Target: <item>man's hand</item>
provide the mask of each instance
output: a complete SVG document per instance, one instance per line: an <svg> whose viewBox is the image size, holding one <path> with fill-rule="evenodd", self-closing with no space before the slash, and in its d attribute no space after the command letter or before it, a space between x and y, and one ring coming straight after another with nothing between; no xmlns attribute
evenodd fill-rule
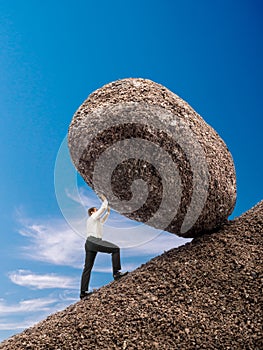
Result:
<svg viewBox="0 0 263 350"><path fill-rule="evenodd" d="M104 194L99 194L99 198L103 201L107 198L106 197Z"/></svg>

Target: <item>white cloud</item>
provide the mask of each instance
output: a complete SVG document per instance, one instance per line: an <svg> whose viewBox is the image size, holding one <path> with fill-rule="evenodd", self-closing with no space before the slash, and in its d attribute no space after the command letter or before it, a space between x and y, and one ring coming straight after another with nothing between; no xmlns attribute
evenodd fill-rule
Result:
<svg viewBox="0 0 263 350"><path fill-rule="evenodd" d="M23 300L15 304L6 304L3 299L0 299L0 312L1 316L4 314L15 314L33 312L48 311L51 305L57 302L57 299L48 297L46 298L40 298L25 300Z"/></svg>
<svg viewBox="0 0 263 350"><path fill-rule="evenodd" d="M66 292L64 296L64 294L57 296L56 297L54 293L44 298L39 298L23 300L15 303L7 303L4 299L0 299L0 331L13 331L13 334L17 332L32 326L38 322L44 319L49 315L61 310L65 309L70 303L77 301L76 298L69 297L69 293Z"/></svg>
<svg viewBox="0 0 263 350"><path fill-rule="evenodd" d="M19 231L20 234L27 238L26 244L21 249L22 254L28 258L35 260L42 261L58 265L70 266L80 268L80 262L83 258L83 253L84 239L75 233L67 224L64 220L43 220L40 222L34 223L30 223L28 219L21 222L23 226Z"/></svg>
<svg viewBox="0 0 263 350"><path fill-rule="evenodd" d="M45 274L39 275L27 270L20 270L14 271L9 273L8 275L11 281L15 284L33 289L59 288L66 289L76 289L78 286L78 281L74 278L66 276L61 276L53 273L51 274Z"/></svg>
<svg viewBox="0 0 263 350"><path fill-rule="evenodd" d="M26 320L21 322L22 321L13 322L9 322L9 323L4 320L0 321L0 329L1 331L14 330L14 331L18 330L22 330L30 327L37 323L40 320L38 319L34 320L36 321L30 320L31 321Z"/></svg>

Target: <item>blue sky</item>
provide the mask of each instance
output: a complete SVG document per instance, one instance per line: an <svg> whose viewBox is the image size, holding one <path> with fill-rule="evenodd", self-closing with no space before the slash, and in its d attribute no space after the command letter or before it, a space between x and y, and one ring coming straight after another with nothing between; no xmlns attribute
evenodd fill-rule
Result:
<svg viewBox="0 0 263 350"><path fill-rule="evenodd" d="M238 195L236 207L231 217L238 216L262 199L262 105L263 57L262 6L261 1L254 0L148 1L50 1L0 1L0 109L1 116L0 139L1 165L0 206L1 227L0 306L0 340L7 338L58 310L78 300L79 281L84 257L83 247L84 239L80 233L83 228L83 217L75 214L84 207L99 203L92 192L78 178L79 197L72 191L63 192L63 177L58 192L66 194L62 200L71 204L73 214L66 220L57 201L54 184L55 161L65 161L71 172L64 141L70 121L75 111L91 92L107 83L120 78L133 77L148 78L164 85L187 101L223 138L231 152L236 166ZM138 237L122 251L123 267L130 270L165 250L185 242L172 235L155 231L137 225L113 213L105 233L110 238L118 240L117 230L144 230L144 238ZM109 256L101 254L97 259L91 283L93 289L111 281Z"/></svg>

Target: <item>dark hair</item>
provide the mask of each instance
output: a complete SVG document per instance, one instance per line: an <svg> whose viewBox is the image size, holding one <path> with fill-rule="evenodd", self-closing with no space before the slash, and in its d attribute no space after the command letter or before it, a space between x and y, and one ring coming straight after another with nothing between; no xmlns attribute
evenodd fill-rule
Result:
<svg viewBox="0 0 263 350"><path fill-rule="evenodd" d="M96 207L92 207L88 209L88 213L90 217L93 213L94 211L95 208L96 210Z"/></svg>

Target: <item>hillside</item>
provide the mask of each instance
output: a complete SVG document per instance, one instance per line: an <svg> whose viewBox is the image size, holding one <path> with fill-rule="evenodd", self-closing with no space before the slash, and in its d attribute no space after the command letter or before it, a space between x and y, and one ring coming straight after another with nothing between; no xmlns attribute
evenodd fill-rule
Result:
<svg viewBox="0 0 263 350"><path fill-rule="evenodd" d="M204 235L181 247L168 251L138 268L120 281L101 288L85 301L80 301L61 312L54 314L36 325L0 344L0 349L77 349L199 349L263 349L262 316L263 298L262 294L263 218L263 201L238 218L230 222L218 231L208 235Z"/></svg>

